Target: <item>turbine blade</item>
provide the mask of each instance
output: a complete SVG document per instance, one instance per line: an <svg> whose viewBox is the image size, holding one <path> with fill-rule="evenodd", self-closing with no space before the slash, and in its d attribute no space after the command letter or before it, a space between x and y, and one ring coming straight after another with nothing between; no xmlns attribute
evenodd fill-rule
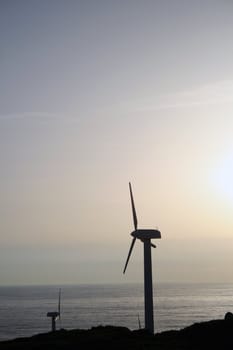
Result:
<svg viewBox="0 0 233 350"><path fill-rule="evenodd" d="M124 273L125 273L129 260L131 255L134 244L135 244L136 238L134 237L131 244L127 258L123 272Z"/></svg>
<svg viewBox="0 0 233 350"><path fill-rule="evenodd" d="M59 320L60 318L61 304L61 287L59 290L58 306Z"/></svg>
<svg viewBox="0 0 233 350"><path fill-rule="evenodd" d="M140 317L138 313L138 321L139 329L141 329L141 326Z"/></svg>
<svg viewBox="0 0 233 350"><path fill-rule="evenodd" d="M137 216L134 203L133 195L132 190L131 183L129 182L130 195L131 201L132 211L133 215L134 227L136 231L137 229L137 224L138 224L137 220Z"/></svg>

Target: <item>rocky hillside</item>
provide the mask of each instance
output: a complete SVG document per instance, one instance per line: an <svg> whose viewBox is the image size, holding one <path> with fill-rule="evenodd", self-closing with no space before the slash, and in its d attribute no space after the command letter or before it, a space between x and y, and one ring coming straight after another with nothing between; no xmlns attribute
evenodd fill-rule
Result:
<svg viewBox="0 0 233 350"><path fill-rule="evenodd" d="M60 330L53 333L40 334L27 338L21 338L9 341L0 342L0 349L63 349L72 350L87 349L103 350L107 349L116 350L147 350L151 349L162 350L169 349L174 350L193 349L191 350L210 349L233 349L233 320L214 320L208 322L198 323L178 331L170 331L159 333L155 335L151 335L143 330L132 331L123 327L103 326L96 327L89 330Z"/></svg>

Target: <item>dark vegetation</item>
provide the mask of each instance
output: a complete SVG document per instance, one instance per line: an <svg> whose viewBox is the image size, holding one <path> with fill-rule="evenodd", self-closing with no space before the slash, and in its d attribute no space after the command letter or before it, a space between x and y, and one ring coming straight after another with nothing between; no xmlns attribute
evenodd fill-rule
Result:
<svg viewBox="0 0 233 350"><path fill-rule="evenodd" d="M104 326L95 327L89 330L61 330L51 333L40 334L27 338L20 338L9 341L0 342L0 349L60 349L75 350L84 349L103 350L107 349L112 350L150 350L148 349L164 350L168 349L175 350L180 350L189 349L193 350L208 349L233 349L233 320L214 320L209 322L197 323L178 331L168 331L152 335L143 330L130 331L129 329L122 327Z"/></svg>

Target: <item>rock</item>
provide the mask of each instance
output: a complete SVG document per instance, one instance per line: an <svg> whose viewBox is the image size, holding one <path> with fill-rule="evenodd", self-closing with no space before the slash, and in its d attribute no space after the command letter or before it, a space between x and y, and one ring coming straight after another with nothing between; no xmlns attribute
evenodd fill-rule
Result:
<svg viewBox="0 0 233 350"><path fill-rule="evenodd" d="M227 321L233 321L233 313L229 312L228 311L225 315L224 319Z"/></svg>

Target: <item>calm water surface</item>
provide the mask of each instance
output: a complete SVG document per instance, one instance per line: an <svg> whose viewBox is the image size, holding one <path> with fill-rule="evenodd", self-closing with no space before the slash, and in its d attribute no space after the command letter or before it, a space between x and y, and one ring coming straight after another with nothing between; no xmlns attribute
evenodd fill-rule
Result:
<svg viewBox="0 0 233 350"><path fill-rule="evenodd" d="M57 326L68 329L77 328L88 328L99 325L108 325L125 326L131 329L138 329L138 314L143 326L144 320L144 314L143 285L138 284L120 285L91 285L61 286L62 290L61 321L57 321ZM189 325L193 323L213 319L221 319L227 311L233 312L233 284L159 284L154 287L154 307L156 332L173 329L178 329ZM58 286L19 286L15 287L0 287L0 340L23 336L27 336L50 330L50 319L46 318L47 311L57 311Z"/></svg>

